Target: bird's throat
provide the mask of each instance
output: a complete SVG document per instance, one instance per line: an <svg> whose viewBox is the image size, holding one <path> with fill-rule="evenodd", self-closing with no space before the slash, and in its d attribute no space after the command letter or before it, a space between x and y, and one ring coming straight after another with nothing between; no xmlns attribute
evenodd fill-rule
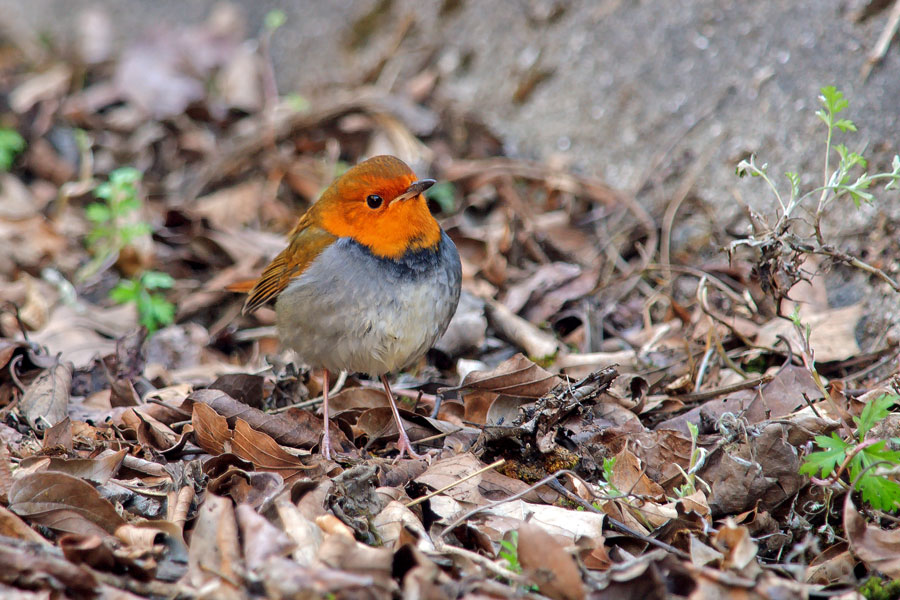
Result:
<svg viewBox="0 0 900 600"><path fill-rule="evenodd" d="M409 252L437 247L441 239L441 231L439 225L431 214L423 197L401 201L391 205L388 210L376 215L359 212L341 213L335 212L323 215L323 227L337 237L348 237L366 247L377 257L392 259L399 259Z"/></svg>

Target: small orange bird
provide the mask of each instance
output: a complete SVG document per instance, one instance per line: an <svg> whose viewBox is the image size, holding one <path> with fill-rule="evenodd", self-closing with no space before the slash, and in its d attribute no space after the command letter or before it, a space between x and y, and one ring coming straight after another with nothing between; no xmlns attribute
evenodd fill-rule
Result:
<svg viewBox="0 0 900 600"><path fill-rule="evenodd" d="M376 156L356 165L332 183L289 233L289 245L269 264L251 290L242 311L246 315L274 298L278 333L283 344L293 349L306 364L325 368L323 396L324 434L320 448L325 457L331 459L328 403L329 371L362 372L381 379L399 431L398 451L418 458L405 431L386 376L420 358L444 333L456 309L460 296L461 263L455 246L430 213L423 192L436 183L430 179L417 179L413 171L400 159L390 156Z"/></svg>

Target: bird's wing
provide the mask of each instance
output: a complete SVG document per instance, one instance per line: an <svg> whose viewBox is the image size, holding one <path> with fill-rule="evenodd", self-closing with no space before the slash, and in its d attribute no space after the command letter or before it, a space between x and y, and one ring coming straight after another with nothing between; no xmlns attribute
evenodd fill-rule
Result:
<svg viewBox="0 0 900 600"><path fill-rule="evenodd" d="M312 223L307 214L300 221L290 234L291 243L266 268L251 290L242 310L243 315L252 312L270 300L276 298L288 285L292 279L301 275L317 256L338 238Z"/></svg>

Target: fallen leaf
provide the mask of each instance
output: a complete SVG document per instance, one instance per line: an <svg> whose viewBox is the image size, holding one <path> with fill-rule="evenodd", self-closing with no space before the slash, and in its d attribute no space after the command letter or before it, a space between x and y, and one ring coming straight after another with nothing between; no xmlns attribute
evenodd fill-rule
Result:
<svg viewBox="0 0 900 600"><path fill-rule="evenodd" d="M216 597L225 599L242 597L238 587L242 580L243 566L241 558L236 519L231 500L208 494L197 512L196 523L190 541L188 557L188 571L185 577L196 590L211 585L216 591Z"/></svg>
<svg viewBox="0 0 900 600"><path fill-rule="evenodd" d="M196 213L208 219L216 227L222 229L236 229L258 219L260 203L264 196L264 180L249 180L232 187L219 190L209 195L197 199L193 208Z"/></svg>
<svg viewBox="0 0 900 600"><path fill-rule="evenodd" d="M46 540L17 515L0 504L0 536L22 539L26 541L45 544L50 544Z"/></svg>
<svg viewBox="0 0 900 600"><path fill-rule="evenodd" d="M377 532L381 541L385 547L396 550L402 545L402 541L408 532L414 532L418 540L418 548L425 552L435 552L435 547L422 523L412 510L400 502L391 500L373 520L372 524Z"/></svg>
<svg viewBox="0 0 900 600"><path fill-rule="evenodd" d="M521 354L517 354L490 371L476 371L469 373L460 385L454 389L464 390L469 389L537 399L562 383L560 378L542 368Z"/></svg>
<svg viewBox="0 0 900 600"><path fill-rule="evenodd" d="M271 437L264 433L255 430L245 421L239 418L235 424L232 441L232 451L238 456L253 463L257 469L278 473L283 477L286 483L300 477L309 475L311 471L316 471L317 466L307 466L297 457L287 452Z"/></svg>
<svg viewBox="0 0 900 600"><path fill-rule="evenodd" d="M523 574L536 583L541 593L556 600L580 600L585 598L586 590L581 578L580 572L573 558L556 538L541 527L528 523L523 523L518 529L518 556L523 570Z"/></svg>
<svg viewBox="0 0 900 600"><path fill-rule="evenodd" d="M867 312L862 302L853 305L835 309L828 309L815 311L803 308L804 304L800 305L800 317L805 327L809 328L809 344L815 354L816 362L840 361L855 357L862 353L857 341L856 332L859 322ZM792 322L783 318L775 318L760 328L756 341L759 346L771 348L779 343L778 336L786 337L793 348L801 348L803 344Z"/></svg>
<svg viewBox="0 0 900 600"><path fill-rule="evenodd" d="M45 431L42 443L42 448L46 451L60 448L70 453L73 449L73 430L71 418L67 417L62 420Z"/></svg>
<svg viewBox="0 0 900 600"><path fill-rule="evenodd" d="M216 390L197 390L188 396L188 400L205 404L227 419L232 426L237 418L243 420L253 428L270 436L278 443L286 446L310 448L317 443L321 430L316 426L318 419L300 418L294 408L283 415L269 414L237 401L226 393Z"/></svg>
<svg viewBox="0 0 900 600"><path fill-rule="evenodd" d="M192 423L194 430L194 435L198 445L206 451L215 456L227 452L232 438L232 434L227 424L227 420L210 407L202 402L194 402L192 409Z"/></svg>
<svg viewBox="0 0 900 600"><path fill-rule="evenodd" d="M37 103L42 101L60 97L68 88L72 75L72 68L62 63L58 63L42 73L36 73L26 78L22 83L9 93L8 102L13 111L20 114L28 111Z"/></svg>
<svg viewBox="0 0 900 600"><path fill-rule="evenodd" d="M72 367L70 363L61 362L56 365L42 372L38 377L27 389L20 403L21 409L31 427L37 431L45 430L63 421L67 416L67 410L72 381Z"/></svg>
<svg viewBox="0 0 900 600"><path fill-rule="evenodd" d="M55 530L72 533L105 535L112 534L125 522L109 501L101 497L99 493L94 487L82 480L63 473L53 472L39 472L25 475L15 480L9 493L9 508L18 515Z"/></svg>
<svg viewBox="0 0 900 600"><path fill-rule="evenodd" d="M3 583L51 581L59 589L64 589L67 595L77 598L95 598L99 590L99 583L90 571L73 564L56 553L49 553L41 546L30 546L18 540L3 540L0 544L0 579ZM45 594L37 597L51 597L48 589ZM18 594L12 597L21 597L21 591L17 590ZM30 598L35 596L24 596Z"/></svg>
<svg viewBox="0 0 900 600"><path fill-rule="evenodd" d="M70 459L55 457L34 456L21 460L20 469L29 469L34 465L42 463L39 469L32 472L58 472L67 474L79 479L90 481L99 485L104 485L117 473L123 461L127 451L123 449L116 452L109 450L105 451L95 459L86 459L76 458Z"/></svg>
<svg viewBox="0 0 900 600"><path fill-rule="evenodd" d="M850 550L863 561L870 570L880 572L892 579L900 579L900 529L884 529L866 522L865 518L857 511L851 497L853 495L848 493L845 498L843 513L843 523L850 545Z"/></svg>
<svg viewBox="0 0 900 600"><path fill-rule="evenodd" d="M288 556L294 550L295 544L287 534L260 515L251 506L244 504L238 504L235 513L240 531L244 558L249 568L254 570L261 568L270 558Z"/></svg>
<svg viewBox="0 0 900 600"><path fill-rule="evenodd" d="M440 489L454 483L458 483L443 493L460 502L481 507L491 501L506 498L529 488L524 482L507 477L493 470L487 471L475 477L462 481L465 477L486 466L473 455L468 452L437 461L428 467L425 473L417 477L415 481L435 489ZM523 497L535 502L542 501L537 491L530 491Z"/></svg>

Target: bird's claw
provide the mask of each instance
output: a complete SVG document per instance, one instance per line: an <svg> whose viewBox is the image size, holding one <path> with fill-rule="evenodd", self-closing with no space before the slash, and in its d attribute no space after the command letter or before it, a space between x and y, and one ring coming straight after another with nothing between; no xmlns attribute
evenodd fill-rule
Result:
<svg viewBox="0 0 900 600"><path fill-rule="evenodd" d="M402 430L397 445L400 454L397 457L397 461L403 458L405 454L409 454L410 458L419 460L427 458L427 455L420 454L415 451L407 435Z"/></svg>

